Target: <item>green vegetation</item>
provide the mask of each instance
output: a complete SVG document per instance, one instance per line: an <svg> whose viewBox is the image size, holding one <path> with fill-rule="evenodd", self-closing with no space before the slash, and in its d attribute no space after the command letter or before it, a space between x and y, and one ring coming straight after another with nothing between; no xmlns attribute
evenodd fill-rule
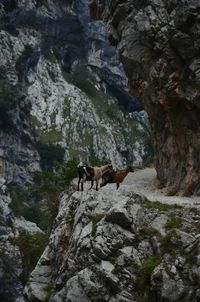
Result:
<svg viewBox="0 0 200 302"><path fill-rule="evenodd" d="M77 176L77 164L78 164L76 160L70 160L64 165L58 164L55 166L56 170L56 172L43 171L39 172L36 173L36 181L39 182L39 187L41 192L60 192L63 190L70 184L71 180Z"/></svg>
<svg viewBox="0 0 200 302"><path fill-rule="evenodd" d="M43 54L46 60L50 61L52 63L56 63L57 61L56 57L53 51L54 50L49 49L45 49L45 52L44 50Z"/></svg>
<svg viewBox="0 0 200 302"><path fill-rule="evenodd" d="M13 132L14 127L12 118L11 111L12 110L15 108L17 102L16 101L16 88L11 86L5 79L0 79L0 128L6 132ZM0 70L0 74L4 72Z"/></svg>
<svg viewBox="0 0 200 302"><path fill-rule="evenodd" d="M143 203L142 205L146 208L152 209L156 209L162 211L167 211L171 209L181 209L182 207L182 206L174 204L175 205L164 204L158 201L150 201L146 199Z"/></svg>
<svg viewBox="0 0 200 302"><path fill-rule="evenodd" d="M143 298L141 302L155 302L156 300L156 299L152 293L150 292L148 292Z"/></svg>
<svg viewBox="0 0 200 302"><path fill-rule="evenodd" d="M177 246L175 241L174 240L174 239L176 235L174 231L175 230L170 230L172 231L168 232L166 236L162 238L161 238L160 242L161 246L160 245L161 249L161 253L163 254L168 253L174 255L176 254Z"/></svg>
<svg viewBox="0 0 200 302"><path fill-rule="evenodd" d="M54 284L50 283L49 284L48 283L44 289L46 293L46 296L44 302L49 302L49 300L53 290L53 285Z"/></svg>
<svg viewBox="0 0 200 302"><path fill-rule="evenodd" d="M180 217L178 217L174 214L172 214L168 220L165 226L167 230L168 229L179 228L182 224L182 218Z"/></svg>
<svg viewBox="0 0 200 302"><path fill-rule="evenodd" d="M26 207L25 206L24 212L22 216L27 220L33 222L37 224L39 228L40 228L44 231L46 231L48 228L48 217L45 213L45 212L40 209L40 205L38 203L34 203L30 205Z"/></svg>
<svg viewBox="0 0 200 302"><path fill-rule="evenodd" d="M57 164L56 168L55 166L56 172L51 172L47 171L37 172L35 176L35 180L38 185L37 185L35 189L46 200L47 212L49 219L49 224L53 221L56 216L58 212L59 199L59 195L70 183L77 175L77 162L74 160L70 160L65 165Z"/></svg>
<svg viewBox="0 0 200 302"><path fill-rule="evenodd" d="M185 192L184 192L183 196L186 197L191 197L194 193L194 191L193 190L189 190Z"/></svg>
<svg viewBox="0 0 200 302"><path fill-rule="evenodd" d="M32 56L33 52L33 48L29 45L25 45L24 49L20 57L17 59L16 64L15 66L18 74L19 81L22 81L24 74L25 70L26 72L26 68L27 60Z"/></svg>
<svg viewBox="0 0 200 302"><path fill-rule="evenodd" d="M22 259L23 266L24 270L29 272L33 270L41 255L47 243L47 240L45 235L41 233L39 233L32 235L26 232L21 232L19 236L20 237L15 238L11 240L12 244L17 245L19 248ZM28 275L29 274L26 274L22 277L24 278L24 282L27 281Z"/></svg>
<svg viewBox="0 0 200 302"><path fill-rule="evenodd" d="M130 115L125 116L124 109L119 110L119 103L114 101L110 102L108 95L104 92L97 89L92 81L90 74L87 69L82 66L77 66L77 70L75 70L73 74L67 73L63 73L63 76L67 82L73 84L86 94L91 101L93 105L98 116L102 118L106 123L112 123L113 134L116 139L116 143L120 142L120 141L125 139L126 143L129 144L135 143L136 141L140 141L144 142L145 148L148 149L148 154L152 155L145 158L145 164L149 164L152 160L153 156L153 152L152 145L149 132L148 128L145 124L139 127L140 122L129 116ZM81 143L84 145L91 146L93 136L96 132L91 133L84 135L84 141ZM97 130L99 135L104 136L110 135L106 131L106 129L100 126ZM64 112L65 116L69 116L69 110L68 105ZM130 152L129 151L124 155L128 157ZM129 130L127 129L131 129L131 135Z"/></svg>
<svg viewBox="0 0 200 302"><path fill-rule="evenodd" d="M161 261L161 256L159 255L155 255L157 256L152 256L144 260L142 264L138 273L137 280L136 278L136 283L137 287L144 290L145 288L149 288L150 286L150 281L151 275L155 267L159 265Z"/></svg>
<svg viewBox="0 0 200 302"><path fill-rule="evenodd" d="M36 148L40 156L40 163L42 170L47 171L52 171L53 167L57 164L56 163L62 164L64 160L64 157L65 151L60 145L48 144L47 144L40 142L37 143Z"/></svg>
<svg viewBox="0 0 200 302"><path fill-rule="evenodd" d="M23 188L17 185L12 185L14 186L10 186L9 188L11 199L12 200L10 205L9 205L16 217L17 216L23 216L25 209L25 204L27 201L27 194Z"/></svg>
<svg viewBox="0 0 200 302"><path fill-rule="evenodd" d="M141 228L136 234L136 240L141 241L145 239L150 237L157 236L159 239L161 236L161 235L158 230L155 229L150 227L143 227L145 228Z"/></svg>
<svg viewBox="0 0 200 302"><path fill-rule="evenodd" d="M43 231L47 230L48 224L48 219L46 214L42 211L37 203L34 203L30 204L29 202L30 196L29 198L29 193L20 186L18 185L10 185L9 190L11 197L11 204L9 205L15 215L15 216L19 217L21 216L25 218L27 220L36 223Z"/></svg>
<svg viewBox="0 0 200 302"><path fill-rule="evenodd" d="M96 232L98 222L104 218L105 217L105 213L97 213L96 215L92 217L92 225L93 223L92 230L92 235L94 236Z"/></svg>
<svg viewBox="0 0 200 302"><path fill-rule="evenodd" d="M62 132L60 131L54 130L51 130L47 131L41 131L39 135L39 137L42 143L50 143L50 144L58 142L62 140L63 136L62 137Z"/></svg>
<svg viewBox="0 0 200 302"><path fill-rule="evenodd" d="M175 186L169 190L166 195L169 196L174 196L178 193L179 189L177 186Z"/></svg>
<svg viewBox="0 0 200 302"><path fill-rule="evenodd" d="M77 72L73 74L65 73L63 74L64 78L67 82L72 84L74 85L84 92L90 99L95 106L95 110L96 109L99 116L103 116L104 118L108 117L114 121L118 120L119 124L123 118L123 114L120 112L118 107L116 103L109 104L108 101L108 96L103 92L97 89L90 79L90 75L86 69L81 69Z"/></svg>
<svg viewBox="0 0 200 302"><path fill-rule="evenodd" d="M43 125L42 124L38 119L36 116L31 115L31 121L33 125L39 128Z"/></svg>
<svg viewBox="0 0 200 302"><path fill-rule="evenodd" d="M101 159L94 155L96 154L92 153L91 154L89 157L89 159L90 165L95 166L100 166L105 165L110 163L110 161L105 158L105 157Z"/></svg>

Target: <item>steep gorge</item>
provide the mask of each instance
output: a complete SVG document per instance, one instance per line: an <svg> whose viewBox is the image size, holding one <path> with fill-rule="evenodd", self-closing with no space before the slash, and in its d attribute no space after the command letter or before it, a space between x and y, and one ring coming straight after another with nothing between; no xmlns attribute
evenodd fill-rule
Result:
<svg viewBox="0 0 200 302"><path fill-rule="evenodd" d="M136 100L129 96L127 90L127 81L122 66L116 58L115 50L110 46L106 38L103 22L91 22L89 14L88 1L73 1L65 3L61 1L3 1L0 5L1 18L0 23L0 101L1 113L0 130L1 136L0 149L1 164L4 176L9 182L14 181L23 184L27 182L31 182L33 173L40 169L43 149L56 145L60 148L65 160L75 158L89 161L90 153L101 159L105 157L112 161L114 165L121 166L128 162L142 163L148 160L149 137L146 130L148 123L143 113L139 113L141 107Z"/></svg>
<svg viewBox="0 0 200 302"><path fill-rule="evenodd" d="M200 33L199 20L200 4L198 0L187 1L183 0L157 1L153 0L135 1L114 1L101 0L91 2L91 13L95 19L101 18L106 22L110 40L117 49L129 80L129 86L131 93L139 98L148 114L153 131L157 176L161 186L168 186L183 194L199 194L200 168L199 154L200 144L200 109L199 105L200 97L199 85L200 81L200 56Z"/></svg>
<svg viewBox="0 0 200 302"><path fill-rule="evenodd" d="M106 37L103 21L95 22L90 20L88 1L36 0L1 0L0 5L0 256L0 300L8 302L22 301L23 287L41 254L46 243L51 217L47 217L52 209L57 213L56 185L47 184L53 192L50 204L53 208L48 208L48 198L36 190L38 171L54 171L56 161L64 168L67 161L71 159L81 160L89 162L99 159L112 161L114 166L119 167L129 163L142 164L151 161L152 155L148 120L139 103L128 94L127 81L122 65L117 58L115 50L109 43Z"/></svg>

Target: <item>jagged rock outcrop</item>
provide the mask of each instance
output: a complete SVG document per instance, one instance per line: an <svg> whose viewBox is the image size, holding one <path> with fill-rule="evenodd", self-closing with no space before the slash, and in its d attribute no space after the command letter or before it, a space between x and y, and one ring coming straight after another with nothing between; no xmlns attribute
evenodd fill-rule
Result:
<svg viewBox="0 0 200 302"><path fill-rule="evenodd" d="M184 193L199 193L200 163L198 155L200 146L199 135L200 131L199 118L199 105L200 93L199 89L200 77L199 63L200 41L199 19L200 5L198 0L187 1L183 0L157 1L153 0L141 1L113 1L92 1L91 10L93 17L102 19L106 22L111 42L116 46L127 75L129 79L129 85L131 93L139 98L148 113L152 128L154 139L154 145L158 178L161 186L173 186Z"/></svg>
<svg viewBox="0 0 200 302"><path fill-rule="evenodd" d="M199 256L200 249L199 224L199 209L190 208L184 208L173 205L167 205L149 201L142 197L131 192L123 185L118 192L114 188L112 184L98 191L74 192L72 187L68 193L63 193L61 198L59 211L47 246L37 265L33 271L25 288L25 301L49 301L60 302L64 301L79 302L95 302L99 301L118 302L162 301L169 302L177 301L190 302L199 302L199 273L200 269Z"/></svg>

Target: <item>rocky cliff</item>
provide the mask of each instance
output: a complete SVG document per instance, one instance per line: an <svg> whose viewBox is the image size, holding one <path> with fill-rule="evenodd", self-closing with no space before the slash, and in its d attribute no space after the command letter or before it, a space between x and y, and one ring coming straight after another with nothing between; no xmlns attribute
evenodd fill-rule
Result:
<svg viewBox="0 0 200 302"><path fill-rule="evenodd" d="M148 114L153 130L155 155L158 178L161 186L173 186L176 190L186 194L199 193L199 159L198 155L200 146L199 135L199 101L200 97L199 88L200 79L199 64L200 39L199 18L200 4L198 0L187 1L183 0L157 1L152 0L136 1L100 1L92 2L91 9L93 17L97 19L103 19L106 23L111 42L116 46L127 75L129 79L129 85L131 93L139 98Z"/></svg>
<svg viewBox="0 0 200 302"><path fill-rule="evenodd" d="M126 77L122 66L116 56L115 49L109 45L102 20L95 22L90 19L88 1L69 1L1 0L0 5L0 253L1 257L0 266L0 301L14 302L22 296L23 286L34 267L45 245L46 238L44 233L47 229L49 220L46 216L47 208L47 203L34 189L36 172L47 169L51 171L55 160L61 163L73 158L89 162L93 158L106 159L112 161L115 166L123 166L128 163L142 164L152 159L148 120L137 100L129 96Z"/></svg>
<svg viewBox="0 0 200 302"><path fill-rule="evenodd" d="M8 302L18 301L22 301L24 283L27 279L30 271L34 268L46 244L45 234L36 224L26 220L22 217L15 216L12 210L12 204L13 200L8 192L8 188L6 185L6 180L2 177L0 177L0 257L0 300ZM20 200L20 201L22 205L22 200Z"/></svg>
<svg viewBox="0 0 200 302"><path fill-rule="evenodd" d="M59 211L47 246L37 265L33 271L25 288L24 296L26 301L49 301L60 302L65 301L82 302L132 302L151 301L170 302L174 301L195 302L199 301L200 295L199 286L200 268L199 255L200 251L199 230L199 208L183 208L179 206L162 204L158 202L150 202L144 197L133 193L130 186L122 186L117 192L114 185L108 185L99 191L75 192L73 186L61 196Z"/></svg>
<svg viewBox="0 0 200 302"><path fill-rule="evenodd" d="M89 161L89 156L92 154L100 158L104 157L112 161L114 165L121 166L129 162L140 164L148 159L149 139L145 115L134 112L141 109L136 100L129 96L127 90L127 81L122 66L116 58L115 50L109 45L102 22L91 22L87 1L73 1L66 3L59 1L2 1L0 5L0 13L1 17L0 26L0 104L1 108L0 135L0 151L2 171L5 178L10 182L14 181L22 184L31 182L34 172L40 169L44 149L49 151L52 145L57 145L65 160L73 158Z"/></svg>

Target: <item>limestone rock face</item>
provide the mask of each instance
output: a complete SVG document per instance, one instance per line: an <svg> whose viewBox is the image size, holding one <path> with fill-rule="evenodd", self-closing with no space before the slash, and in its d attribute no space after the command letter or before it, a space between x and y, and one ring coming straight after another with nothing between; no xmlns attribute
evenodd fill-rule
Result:
<svg viewBox="0 0 200 302"><path fill-rule="evenodd" d="M10 302L15 301L22 302L24 282L28 275L26 269L28 266L26 261L27 257L26 243L23 242L23 238L25 239L27 241L34 238L37 238L38 234L43 236L43 233L36 224L25 220L23 217L15 217L10 207L11 202L11 198L6 185L5 186L6 180L0 176L0 256L0 297L1 301L8 301ZM22 237L21 238L22 234L27 234ZM35 257L34 253L31 257ZM28 251L31 253L31 250Z"/></svg>
<svg viewBox="0 0 200 302"><path fill-rule="evenodd" d="M127 81L122 65L117 58L115 49L109 45L102 20L96 23L90 19L88 1L74 1L63 3L59 1L27 1L7 1L3 1L0 6L0 134L0 157L3 168L1 172L8 182L29 183L35 171L40 170L41 146L51 144L60 146L64 151L64 159L78 158L87 162L91 153L100 158L106 157L116 166L123 166L128 162L140 164L148 160L150 144L150 137L148 131L148 120L144 113L136 113L143 108L128 94Z"/></svg>
<svg viewBox="0 0 200 302"><path fill-rule="evenodd" d="M88 162L91 155L101 159L106 158L113 162L114 166L119 167L128 164L141 164L152 159L148 119L138 102L128 94L127 81L122 65L117 58L115 49L111 47L106 36L103 21L95 22L90 19L88 1L83 0L57 1L22 0L4 1L0 2L0 257L0 301L14 302L21 302L23 286L26 281L28 275L37 261L44 244L44 233L33 223L26 221L21 215L40 224L44 218L35 219L37 210L45 212L44 202L32 189L35 184L35 173L45 168L43 163L51 158L50 170L58 154L61 163L73 158ZM42 285L36 289L38 297L42 290ZM69 287L73 296L74 280ZM49 274L48 267L44 267L45 275Z"/></svg>
<svg viewBox="0 0 200 302"><path fill-rule="evenodd" d="M148 299L167 302L180 301L187 302L191 301L197 302L199 298L199 250L200 246L198 225L199 209L182 208L148 201L143 197L128 191L125 186L116 191L112 185L108 185L97 192L93 191L76 192L72 187L61 196L59 211L47 246L31 275L24 291L24 297L26 301L54 301L59 302L66 301L77 302L81 301L88 302L106 301L111 302L140 302Z"/></svg>
<svg viewBox="0 0 200 302"><path fill-rule="evenodd" d="M182 0L165 1L161 0L133 1L101 1L91 3L91 10L93 17L103 19L106 23L111 42L116 46L127 75L129 79L129 86L131 93L139 98L148 114L153 131L157 173L161 185L173 186L184 193L199 192L199 152L200 144L199 135L200 131L199 122L200 113L199 108L200 92L199 88L200 78L199 62L200 44L199 16L200 4L197 0L188 1Z"/></svg>

